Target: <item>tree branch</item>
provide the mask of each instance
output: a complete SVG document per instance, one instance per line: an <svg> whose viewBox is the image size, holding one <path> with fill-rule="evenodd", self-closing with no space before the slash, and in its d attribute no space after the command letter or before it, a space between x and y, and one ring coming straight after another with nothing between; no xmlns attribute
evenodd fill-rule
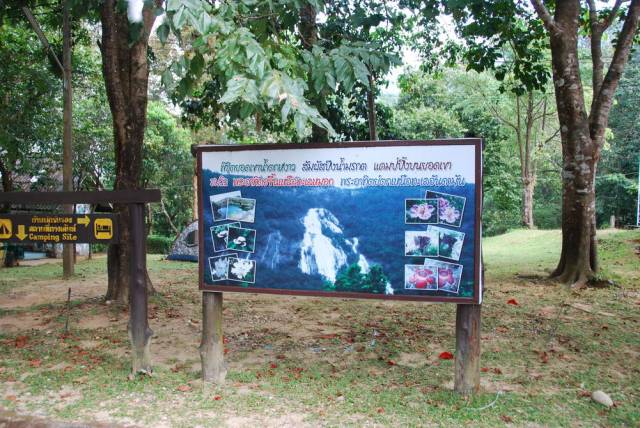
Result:
<svg viewBox="0 0 640 428"><path fill-rule="evenodd" d="M497 109L489 103L489 107L495 117L506 125L512 128L517 132L518 130L517 126L512 122L501 116Z"/></svg>
<svg viewBox="0 0 640 428"><path fill-rule="evenodd" d="M604 135L608 119L608 115L612 105L614 94L629 56L635 34L638 28L640 17L640 0L632 0L615 48L611 63L598 92L594 92L594 99L591 110L589 120L590 135L593 140L600 143Z"/></svg>
<svg viewBox="0 0 640 428"><path fill-rule="evenodd" d="M613 7L611 11L607 16L606 18L601 21L600 25L603 31L607 29L612 23L616 16L623 2L623 0L616 0L616 2Z"/></svg>
<svg viewBox="0 0 640 428"><path fill-rule="evenodd" d="M604 63L602 57L602 36L604 29L599 23L597 10L595 0L588 0L589 12L589 24L591 33L590 44L592 63L592 85L594 93L598 93L599 90L602 83L604 71ZM595 97L592 101L592 110L595 103Z"/></svg>
<svg viewBox="0 0 640 428"><path fill-rule="evenodd" d="M546 29L551 33L555 33L560 32L560 28L555 21L544 4L542 0L530 0L532 5L536 11L539 17L543 22Z"/></svg>

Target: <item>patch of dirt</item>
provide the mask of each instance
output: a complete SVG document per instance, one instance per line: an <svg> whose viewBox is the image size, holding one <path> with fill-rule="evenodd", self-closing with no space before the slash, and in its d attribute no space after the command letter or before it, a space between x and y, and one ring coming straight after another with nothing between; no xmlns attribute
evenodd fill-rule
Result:
<svg viewBox="0 0 640 428"><path fill-rule="evenodd" d="M259 427L306 427L317 426L317 424L313 424L305 423L306 415L295 413L289 413L289 414L277 417L266 417L268 418L260 417L260 418L241 416L232 416L227 418L224 425L229 428Z"/></svg>
<svg viewBox="0 0 640 428"><path fill-rule="evenodd" d="M414 368L418 368L423 366L427 364L427 359L425 355L420 353L411 353L403 352L399 354L399 355L396 361L395 361L397 365Z"/></svg>
<svg viewBox="0 0 640 428"><path fill-rule="evenodd" d="M50 318L27 312L20 312L7 315L0 317L0 333L7 334L12 334L33 329L38 330L50 328Z"/></svg>
<svg viewBox="0 0 640 428"><path fill-rule="evenodd" d="M103 278L90 278L92 279L78 278L67 281L58 280L46 281L36 281L22 284L6 294L0 295L0 308L5 309L10 309L27 308L38 305L51 304L64 304L67 300L67 292L68 288L72 289L71 300L80 300L96 298L101 298L106 292L106 274Z"/></svg>

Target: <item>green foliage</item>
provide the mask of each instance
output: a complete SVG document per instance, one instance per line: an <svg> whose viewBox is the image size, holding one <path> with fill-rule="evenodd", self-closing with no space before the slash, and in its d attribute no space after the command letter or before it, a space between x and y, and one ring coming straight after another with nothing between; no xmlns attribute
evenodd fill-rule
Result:
<svg viewBox="0 0 640 428"><path fill-rule="evenodd" d="M631 57L616 93L615 102L610 114L609 121L612 137L606 141L603 147L596 180L596 210L599 224L608 224L610 215L616 215L618 224L636 224L636 185L640 166L640 120L640 93L638 83L640 79L640 52L636 51Z"/></svg>
<svg viewBox="0 0 640 428"><path fill-rule="evenodd" d="M520 95L531 89L544 90L551 76L548 57L548 39L541 21L537 17L529 2L502 0L492 2L482 1L465 2L461 1L442 1L426 0L421 2L423 15L422 24L430 24L441 14L452 16L456 32L462 41L458 42L449 40L444 42L436 38L429 39L421 46L423 50L430 51L432 56L441 55L443 59L439 63L455 64L462 60L466 65L467 69L479 72L492 71L498 80L502 81L508 76L513 76L515 80L508 85L499 85L501 93L507 90Z"/></svg>
<svg viewBox="0 0 640 428"><path fill-rule="evenodd" d="M534 196L534 217L537 227L543 229L556 229L561 227L562 191L562 185L559 173L553 171L551 172L539 173L536 188L536 192Z"/></svg>
<svg viewBox="0 0 640 428"><path fill-rule="evenodd" d="M333 284L327 281L325 288L330 291L358 292L380 294L384 294L388 280L381 265L372 265L368 273L362 273L361 267L356 262L341 269L338 273Z"/></svg>
<svg viewBox="0 0 640 428"><path fill-rule="evenodd" d="M167 254L170 252L174 239L170 237L165 236L153 235L148 235L146 243L147 253L150 254Z"/></svg>
<svg viewBox="0 0 640 428"><path fill-rule="evenodd" d="M61 161L60 150L62 116L61 111L61 82L49 71L47 58L42 52L39 41L31 29L22 23L13 24L7 20L0 27L0 90L0 175L24 186L47 187L52 185L51 178L58 169Z"/></svg>
<svg viewBox="0 0 640 428"><path fill-rule="evenodd" d="M596 182L596 214L598 226L608 226L611 214L615 216L617 225L636 224L636 208L638 187L637 186L637 177L630 178L621 173L612 173L597 177Z"/></svg>
<svg viewBox="0 0 640 428"><path fill-rule="evenodd" d="M166 2L168 18L158 31L161 40L166 40L170 30L181 42L185 50L184 56L176 60L163 74L163 84L172 89L177 100L189 99L195 90L197 100L215 113L224 110L230 120L245 119L258 113L279 111L281 124L292 123L299 139L307 135L309 123L328 130L330 135L335 135L333 127L319 112L318 107L325 111L324 97L339 91L350 92L355 85L369 87L369 75L384 75L392 64L398 64L398 57L384 48L384 39L371 37L355 39L346 37L338 43L332 40L319 43L310 50L305 49L295 38L301 8L308 6L295 0L276 3L261 0L249 2L212 4L203 0L192 0L188 2ZM356 28L370 28L374 22L368 19L359 19L364 16L361 12L353 22ZM322 3L312 4L318 12L322 12ZM200 91L196 82L204 82L205 90ZM319 100L318 105L313 105L308 99ZM335 29L334 18L329 19Z"/></svg>
<svg viewBox="0 0 640 428"><path fill-rule="evenodd" d="M153 224L152 229L155 234L167 236L173 236L175 232L170 225L167 214L171 221L179 230L190 222L192 217L191 211L193 196L192 178L194 171L194 160L190 152L190 148L192 141L189 132L178 125L177 120L169 113L164 105L156 101L149 103L147 111L147 124L143 149L144 154L142 180L143 186L150 188L160 188L166 213L162 209L162 205L152 207Z"/></svg>
<svg viewBox="0 0 640 428"><path fill-rule="evenodd" d="M395 134L402 139L427 139L454 138L464 135L464 128L457 118L444 108L424 106L421 106L413 109L405 110L394 116L392 128Z"/></svg>

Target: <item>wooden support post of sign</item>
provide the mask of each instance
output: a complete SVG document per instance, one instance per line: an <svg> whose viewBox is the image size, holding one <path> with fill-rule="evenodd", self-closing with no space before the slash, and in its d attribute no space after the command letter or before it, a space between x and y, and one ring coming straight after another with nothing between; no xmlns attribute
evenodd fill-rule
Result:
<svg viewBox="0 0 640 428"><path fill-rule="evenodd" d="M458 304L456 314L456 344L455 367L455 378L454 389L456 392L466 396L477 393L480 386L480 338L481 316L481 305L469 304Z"/></svg>
<svg viewBox="0 0 640 428"><path fill-rule="evenodd" d="M130 261L131 279L129 286L130 302L130 316L128 329L132 347L132 368L131 377L138 373L151 374L150 345L153 333L148 324L147 309L148 299L146 285L146 258L145 239L144 206L142 202L129 205L131 228L132 252Z"/></svg>
<svg viewBox="0 0 640 428"><path fill-rule="evenodd" d="M223 321L223 292L203 292L203 315L202 338L199 350L201 358L203 381L218 384L224 383L227 371L224 359L224 347L222 321Z"/></svg>

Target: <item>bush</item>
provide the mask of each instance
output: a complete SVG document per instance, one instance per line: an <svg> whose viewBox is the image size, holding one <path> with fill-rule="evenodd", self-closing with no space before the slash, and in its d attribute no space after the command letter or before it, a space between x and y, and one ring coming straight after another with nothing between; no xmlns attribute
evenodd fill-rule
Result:
<svg viewBox="0 0 640 428"><path fill-rule="evenodd" d="M157 235L149 235L147 238L147 254L168 254L174 241L174 237L169 237Z"/></svg>

